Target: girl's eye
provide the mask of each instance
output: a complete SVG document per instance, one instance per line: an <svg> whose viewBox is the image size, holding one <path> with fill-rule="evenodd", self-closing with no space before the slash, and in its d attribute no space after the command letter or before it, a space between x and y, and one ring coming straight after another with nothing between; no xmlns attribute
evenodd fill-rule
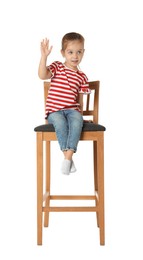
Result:
<svg viewBox="0 0 143 260"><path fill-rule="evenodd" d="M74 52L70 51L69 50L69 54L72 54Z"/></svg>

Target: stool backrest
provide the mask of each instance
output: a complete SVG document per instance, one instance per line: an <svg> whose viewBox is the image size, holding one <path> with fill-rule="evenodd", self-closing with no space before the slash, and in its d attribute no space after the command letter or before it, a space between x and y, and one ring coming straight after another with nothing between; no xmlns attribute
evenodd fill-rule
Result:
<svg viewBox="0 0 143 260"><path fill-rule="evenodd" d="M89 87L91 90L91 94L79 94L78 101L80 103L80 107L84 118L86 121L86 117L88 120L92 120L92 121L97 124L98 122L98 116L99 98L99 88L100 82L98 81L91 81L93 82L89 82ZM44 100L46 105L47 94L48 96L48 91L50 87L50 82L46 81L44 81Z"/></svg>

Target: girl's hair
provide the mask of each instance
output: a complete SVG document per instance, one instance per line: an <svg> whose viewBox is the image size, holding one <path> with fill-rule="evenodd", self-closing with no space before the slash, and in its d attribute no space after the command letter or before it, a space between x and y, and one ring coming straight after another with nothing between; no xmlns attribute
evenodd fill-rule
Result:
<svg viewBox="0 0 143 260"><path fill-rule="evenodd" d="M62 39L62 50L64 51L66 48L69 41L73 41L77 40L83 43L84 43L84 38L81 34L73 32L65 34L63 38Z"/></svg>

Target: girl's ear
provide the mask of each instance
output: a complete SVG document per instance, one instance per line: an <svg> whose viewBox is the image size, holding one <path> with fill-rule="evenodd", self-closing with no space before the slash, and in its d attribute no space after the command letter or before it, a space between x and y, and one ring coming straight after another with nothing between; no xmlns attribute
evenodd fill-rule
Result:
<svg viewBox="0 0 143 260"><path fill-rule="evenodd" d="M61 53L64 58L64 52L61 48Z"/></svg>

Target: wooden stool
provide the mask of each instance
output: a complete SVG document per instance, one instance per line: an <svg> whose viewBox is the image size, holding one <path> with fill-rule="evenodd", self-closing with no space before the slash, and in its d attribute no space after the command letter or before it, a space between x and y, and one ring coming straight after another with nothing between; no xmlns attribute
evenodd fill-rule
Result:
<svg viewBox="0 0 143 260"><path fill-rule="evenodd" d="M83 117L87 117L88 115L88 120L84 121L83 129L82 131L80 140L85 141L93 141L94 178L94 194L92 195L54 195L50 193L50 142L56 140L57 140L55 130L52 124L46 124L38 126L34 129L37 134L37 244L42 246L42 238L43 216L44 212L44 225L46 228L49 224L49 212L96 212L97 220L97 226L99 227L100 241L100 245L105 245L104 218L104 131L106 130L104 126L98 124L98 114L99 92L99 81L95 81L93 82L89 82L89 86L91 90L91 94L87 95L79 94L79 101L82 109ZM60 207L50 206L50 200L95 200L95 206L82 206L70 207L64 206ZM50 82L44 81L44 87L45 103L48 94L48 90L50 86ZM44 183L43 176L45 176L46 187L44 192L43 183ZM46 165L47 166L43 167L44 158L46 158ZM90 102L92 99L93 105L91 109ZM43 143L45 143L46 149L43 149ZM89 116L92 117L92 121L89 121ZM45 168L45 174L42 173Z"/></svg>

